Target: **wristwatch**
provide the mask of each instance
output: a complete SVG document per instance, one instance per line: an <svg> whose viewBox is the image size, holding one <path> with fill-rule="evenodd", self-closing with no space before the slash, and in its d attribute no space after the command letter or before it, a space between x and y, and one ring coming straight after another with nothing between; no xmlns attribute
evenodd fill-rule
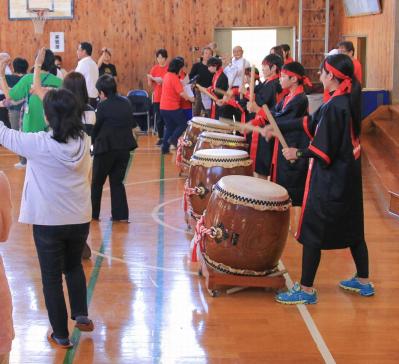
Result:
<svg viewBox="0 0 399 364"><path fill-rule="evenodd" d="M302 151L298 149L296 152L296 156L297 158L301 158L303 156L303 152Z"/></svg>

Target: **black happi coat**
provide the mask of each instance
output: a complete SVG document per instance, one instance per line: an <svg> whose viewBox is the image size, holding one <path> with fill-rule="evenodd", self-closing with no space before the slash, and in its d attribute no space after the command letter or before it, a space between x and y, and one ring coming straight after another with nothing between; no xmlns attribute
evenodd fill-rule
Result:
<svg viewBox="0 0 399 364"><path fill-rule="evenodd" d="M257 105L261 107L266 104L271 110L276 104L277 94L281 93L282 89L278 78L272 80L264 82L257 87L255 94L255 101ZM261 136L259 136L258 146L257 150L256 159L255 172L256 172L262 175L268 176L270 172L271 162L273 150L273 142L268 142ZM247 138L249 145L251 145L252 138L252 134L249 134Z"/></svg>
<svg viewBox="0 0 399 364"><path fill-rule="evenodd" d="M284 126L284 130L298 129L302 127L314 137L308 149L304 151L305 155L311 157L306 185L301 218L296 237L301 244L323 249L337 249L352 246L364 240L364 228L360 145L353 135L350 107L350 96L346 94L333 97L319 108L311 117L300 120L292 121Z"/></svg>
<svg viewBox="0 0 399 364"><path fill-rule="evenodd" d="M275 163L272 167L271 173L272 181L286 188L292 201L293 206L301 206L302 204L304 190L308 167L308 160L304 158L298 160L292 163L286 160L282 154L282 146L278 139L274 139L274 146L273 159ZM287 96L277 104L272 112L278 125L282 121L302 117L308 114L308 100L305 93L300 93L292 98L284 108L284 102ZM309 146L310 139L304 130L295 130L284 133L284 137L289 147L304 149Z"/></svg>

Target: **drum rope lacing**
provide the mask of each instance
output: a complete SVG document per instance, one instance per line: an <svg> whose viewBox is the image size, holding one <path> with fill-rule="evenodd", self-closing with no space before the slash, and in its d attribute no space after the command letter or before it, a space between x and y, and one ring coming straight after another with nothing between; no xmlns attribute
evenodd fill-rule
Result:
<svg viewBox="0 0 399 364"><path fill-rule="evenodd" d="M205 227L205 222L204 224L205 216L205 212L199 219L197 222L195 229L194 242L192 250L191 259L194 263L198 261L197 252L198 245L199 247L201 252L205 251L204 250L204 240L205 236L208 236L213 239L216 238L217 233L217 229L213 227L209 228Z"/></svg>
<svg viewBox="0 0 399 364"><path fill-rule="evenodd" d="M252 164L252 160L246 155L242 157L226 158L221 157L217 158L212 158L193 155L190 161L190 165L194 166L199 165L207 167L214 167L220 165L224 167L229 167L244 166L248 166Z"/></svg>
<svg viewBox="0 0 399 364"><path fill-rule="evenodd" d="M183 150L183 147L190 147L192 146L192 142L188 140L186 140L182 137L181 136L178 140L176 156L176 163L177 167L180 167L184 158L183 158L182 154Z"/></svg>
<svg viewBox="0 0 399 364"><path fill-rule="evenodd" d="M222 198L232 203L252 207L256 209L263 210L267 210L284 211L288 210L291 206L291 200L289 197L282 201L276 201L258 200L258 199L241 196L231 192L225 190L217 183L212 190L216 190L220 194Z"/></svg>
<svg viewBox="0 0 399 364"><path fill-rule="evenodd" d="M205 191L203 187L195 187L193 188L189 187L189 181L187 178L184 185L183 203L183 207L185 212L189 211L188 210L189 200L188 202L188 197L192 195L202 195Z"/></svg>
<svg viewBox="0 0 399 364"><path fill-rule="evenodd" d="M247 276L267 276L274 273L278 271L278 267L277 266L268 270L262 271L257 271L245 269L236 269L222 263L216 262L209 258L210 257L203 252L202 251L202 255L207 265L220 272L234 275Z"/></svg>

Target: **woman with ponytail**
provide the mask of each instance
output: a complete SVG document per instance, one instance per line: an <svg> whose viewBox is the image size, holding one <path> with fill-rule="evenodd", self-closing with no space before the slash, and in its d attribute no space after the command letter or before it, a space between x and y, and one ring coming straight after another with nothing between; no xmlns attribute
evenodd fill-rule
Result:
<svg viewBox="0 0 399 364"><path fill-rule="evenodd" d="M359 135L360 137L360 86L354 75L353 64L349 56L341 54L326 57L321 67L320 80L328 91L329 99L310 117L287 120L279 125L283 132L303 129L311 139L309 147L300 149L290 147L283 150L283 155L288 160L309 159L309 164L301 215L296 238L303 246L301 282L294 285L288 292L280 293L275 297L278 302L288 304L313 304L317 302L317 291L312 287L321 257L321 250L350 248L356 268L355 277L340 282L340 288L358 293L362 296L374 296L374 287L368 278L369 274L368 252L364 235L362 183Z"/></svg>

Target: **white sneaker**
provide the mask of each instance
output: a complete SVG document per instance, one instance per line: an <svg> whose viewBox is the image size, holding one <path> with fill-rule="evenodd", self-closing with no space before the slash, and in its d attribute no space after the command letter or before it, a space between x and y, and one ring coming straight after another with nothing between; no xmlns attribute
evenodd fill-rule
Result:
<svg viewBox="0 0 399 364"><path fill-rule="evenodd" d="M169 149L172 150L176 150L176 146L172 144L171 144Z"/></svg>
<svg viewBox="0 0 399 364"><path fill-rule="evenodd" d="M18 169L21 169L26 168L26 164L24 164L20 162L19 162L15 164L14 163L14 167Z"/></svg>

